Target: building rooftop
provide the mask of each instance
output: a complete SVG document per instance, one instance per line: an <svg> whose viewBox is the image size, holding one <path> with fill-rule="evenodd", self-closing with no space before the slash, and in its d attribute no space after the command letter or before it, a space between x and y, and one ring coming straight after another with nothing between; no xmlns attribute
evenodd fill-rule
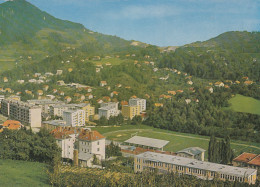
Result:
<svg viewBox="0 0 260 187"><path fill-rule="evenodd" d="M165 145L169 143L169 141L157 139L150 138L138 136L134 136L124 142L133 144L146 146L150 147L159 148L159 149L164 147Z"/></svg>
<svg viewBox="0 0 260 187"><path fill-rule="evenodd" d="M191 147L184 149L177 152L178 153L185 153L193 156L203 153L201 152L205 152L205 150L201 148L197 147Z"/></svg>
<svg viewBox="0 0 260 187"><path fill-rule="evenodd" d="M210 171L218 172L223 174L235 176L240 177L247 177L252 174L253 174L258 171L255 169L250 169L225 165L208 162L203 161L199 161L195 159L192 159L170 155L163 154L152 152L147 152L139 154L135 157L140 158L156 162L160 162L167 163L175 165L187 167L196 169L200 169Z"/></svg>
<svg viewBox="0 0 260 187"><path fill-rule="evenodd" d="M106 138L97 131L82 130L78 137L78 139L88 141L94 141L99 140L104 138Z"/></svg>
<svg viewBox="0 0 260 187"><path fill-rule="evenodd" d="M242 162L247 163L252 165L256 165L260 166L260 155L255 154L251 153L247 153L245 152L243 153L234 159L232 160L238 162Z"/></svg>

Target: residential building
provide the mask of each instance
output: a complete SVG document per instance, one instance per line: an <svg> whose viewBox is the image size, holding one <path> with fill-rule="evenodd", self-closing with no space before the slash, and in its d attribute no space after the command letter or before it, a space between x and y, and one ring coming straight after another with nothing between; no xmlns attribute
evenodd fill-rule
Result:
<svg viewBox="0 0 260 187"><path fill-rule="evenodd" d="M22 128L23 126L19 121L9 120L8 120L4 122L2 126L4 130L4 128L6 128L10 130L18 130Z"/></svg>
<svg viewBox="0 0 260 187"><path fill-rule="evenodd" d="M57 128L51 131L51 133L54 137L56 140L56 142L61 149L62 150L61 155L62 158L67 159L73 160L74 156L73 154L74 152L74 145L76 141L76 138L78 134L77 130L70 127L64 127L66 128L60 127Z"/></svg>
<svg viewBox="0 0 260 187"><path fill-rule="evenodd" d="M37 127L41 127L41 119L42 121L41 112L42 110L40 106L37 106L22 102L14 100L9 99L7 100L2 100L1 105L1 113L11 119L20 121L21 123L30 125L32 128Z"/></svg>
<svg viewBox="0 0 260 187"><path fill-rule="evenodd" d="M247 153L245 152L243 153L234 159L233 160L233 164L234 166L245 167L256 169L259 171L260 171L260 154Z"/></svg>
<svg viewBox="0 0 260 187"><path fill-rule="evenodd" d="M78 141L78 153L79 165L83 167L88 167L92 165L91 161L93 160L93 156L96 155L97 159L100 160L100 161L105 159L105 137L98 132L97 131L83 130L82 130L79 135L77 139Z"/></svg>
<svg viewBox="0 0 260 187"><path fill-rule="evenodd" d="M131 119L135 116L140 115L140 109L141 107L137 105L134 106L124 105L122 107L122 115L126 118Z"/></svg>
<svg viewBox="0 0 260 187"><path fill-rule="evenodd" d="M146 99L135 98L131 98L130 100L129 98L129 106L140 106L140 112L142 112L146 110Z"/></svg>
<svg viewBox="0 0 260 187"><path fill-rule="evenodd" d="M107 82L105 81L101 81L100 84L101 87L103 87L107 85Z"/></svg>
<svg viewBox="0 0 260 187"><path fill-rule="evenodd" d="M108 119L112 116L118 116L120 112L118 109L118 102L110 102L106 103L101 103L101 108L98 109L99 118L101 118L103 116L107 118Z"/></svg>
<svg viewBox="0 0 260 187"><path fill-rule="evenodd" d="M84 110L80 110L79 109L75 110L68 110L63 112L63 120L66 121L66 124L73 127L78 126L84 126L85 124L85 115L86 115Z"/></svg>
<svg viewBox="0 0 260 187"><path fill-rule="evenodd" d="M70 127L66 125L66 121L62 120L51 120L49 121L43 121L42 123L42 127L46 128L47 130L51 131L57 128L58 127Z"/></svg>
<svg viewBox="0 0 260 187"><path fill-rule="evenodd" d="M27 100L28 103L32 105L36 105L41 107L42 109L42 113L45 114L50 114L50 107L52 106L64 104L64 102L60 101L55 101L48 99L40 99L38 100Z"/></svg>
<svg viewBox="0 0 260 187"><path fill-rule="evenodd" d="M0 103L1 105L1 101L5 99L5 96L4 95L0 95Z"/></svg>
<svg viewBox="0 0 260 187"><path fill-rule="evenodd" d="M204 161L205 150L201 148L197 147L190 147L185 149L184 149L177 152L177 156L188 158L195 159L202 161Z"/></svg>
<svg viewBox="0 0 260 187"><path fill-rule="evenodd" d="M251 184L256 184L257 170L253 169L242 168L231 166L213 163L208 162L200 161L193 159L176 156L152 152L146 152L135 156L134 163L134 172L142 172L145 170L152 171L156 170L160 173L164 173L171 172L188 175L191 175L201 179L207 180L211 180L215 178L215 177L221 180L234 181L243 182Z"/></svg>

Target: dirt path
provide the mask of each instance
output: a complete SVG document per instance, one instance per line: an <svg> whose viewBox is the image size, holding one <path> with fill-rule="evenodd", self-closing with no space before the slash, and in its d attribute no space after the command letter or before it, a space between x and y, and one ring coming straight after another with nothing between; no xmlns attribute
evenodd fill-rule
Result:
<svg viewBox="0 0 260 187"><path fill-rule="evenodd" d="M163 132L157 132L152 129L128 129L124 130L113 131L109 132L103 134L105 135L109 135L110 134L123 132L132 131L136 132L137 130L137 132L144 131L148 132L151 131L154 133L169 135L181 137L185 138L196 139L201 140L208 141L210 140L206 138L202 138L189 136L176 134ZM240 146L249 147L250 147L260 150L260 147L256 146L250 145L239 143L237 143L231 142L231 144Z"/></svg>

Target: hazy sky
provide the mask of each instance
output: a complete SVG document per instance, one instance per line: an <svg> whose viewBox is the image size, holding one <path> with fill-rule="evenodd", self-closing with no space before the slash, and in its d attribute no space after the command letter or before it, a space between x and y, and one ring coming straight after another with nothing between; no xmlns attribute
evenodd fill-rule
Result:
<svg viewBox="0 0 260 187"><path fill-rule="evenodd" d="M60 19L64 19L76 22L81 23L87 28L105 34L116 35L125 39L132 40L136 40L161 46L173 46L182 45L193 42L207 40L220 34L227 31L260 31L260 0L27 0L30 2L45 11ZM1 3L5 1L0 0Z"/></svg>

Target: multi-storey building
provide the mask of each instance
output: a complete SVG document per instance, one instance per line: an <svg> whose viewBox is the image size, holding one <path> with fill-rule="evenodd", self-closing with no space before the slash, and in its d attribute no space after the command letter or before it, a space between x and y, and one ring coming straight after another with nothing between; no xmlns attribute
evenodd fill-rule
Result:
<svg viewBox="0 0 260 187"><path fill-rule="evenodd" d="M133 98L129 99L129 106L140 106L140 112L142 112L146 110L146 100L144 99L136 98Z"/></svg>
<svg viewBox="0 0 260 187"><path fill-rule="evenodd" d="M1 113L6 116L7 116L11 119L20 121L22 124L29 125L33 128L36 127L41 127L41 107L28 104L28 103L21 102L14 100L3 100L1 104Z"/></svg>
<svg viewBox="0 0 260 187"><path fill-rule="evenodd" d="M74 152L74 145L76 141L76 138L78 134L77 130L70 127L62 128L63 127L59 127L51 131L51 133L54 137L56 140L56 142L61 149L62 150L61 155L62 158L73 160L74 156L73 154Z"/></svg>
<svg viewBox="0 0 260 187"><path fill-rule="evenodd" d="M96 131L85 130L81 131L77 139L78 139L78 154L79 164L83 167L89 166L91 165L90 161L92 160L94 155L96 155L97 159L100 160L104 160L105 158L105 137L98 132Z"/></svg>
<svg viewBox="0 0 260 187"><path fill-rule="evenodd" d="M1 101L5 99L5 96L4 95L0 95L0 103L1 105Z"/></svg>
<svg viewBox="0 0 260 187"><path fill-rule="evenodd" d="M123 105L122 108L122 115L126 118L132 119L134 116L139 115L140 115L140 107L139 105L131 106L127 105Z"/></svg>
<svg viewBox="0 0 260 187"><path fill-rule="evenodd" d="M85 112L85 120L88 121L89 121L90 116L94 116L95 114L95 107L93 107L88 103L83 103L81 104L67 104L51 106L50 109L50 114L54 116L63 117L63 112L67 110L74 109L72 110L79 109L84 110Z"/></svg>
<svg viewBox="0 0 260 187"><path fill-rule="evenodd" d="M53 106L58 105L65 104L64 102L60 101L55 101L47 99L44 99L40 100L28 100L27 102L32 105L36 105L41 107L42 109L42 113L45 114L50 114L50 107Z"/></svg>
<svg viewBox="0 0 260 187"><path fill-rule="evenodd" d="M255 169L242 168L225 165L213 163L208 162L200 161L193 159L163 154L152 152L146 152L135 156L134 163L134 172L143 172L144 170L148 170L152 171L157 170L159 173L174 172L181 174L191 175L205 180L212 180L213 178L217 178L221 180L235 181L244 182L251 184L255 184L257 174L257 170Z"/></svg>
<svg viewBox="0 0 260 187"><path fill-rule="evenodd" d="M84 126L85 124L85 111L83 110L76 109L78 110L68 110L63 112L63 118L65 122L66 120L66 125L73 126L71 127L80 126Z"/></svg>
<svg viewBox="0 0 260 187"><path fill-rule="evenodd" d="M98 109L99 118L101 118L103 116L107 118L108 119L112 116L118 116L120 112L118 109L118 102L109 102L107 103L103 103L101 104L101 108Z"/></svg>

